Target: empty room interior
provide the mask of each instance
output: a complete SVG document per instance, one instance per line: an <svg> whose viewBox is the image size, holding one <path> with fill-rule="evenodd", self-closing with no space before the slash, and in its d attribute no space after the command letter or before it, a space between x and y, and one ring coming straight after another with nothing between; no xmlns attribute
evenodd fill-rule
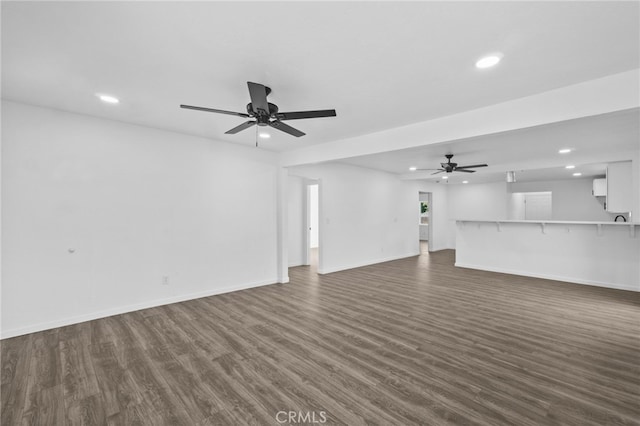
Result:
<svg viewBox="0 0 640 426"><path fill-rule="evenodd" d="M640 1L475 2L41 2L1 1L1 425L365 425L640 425Z"/></svg>

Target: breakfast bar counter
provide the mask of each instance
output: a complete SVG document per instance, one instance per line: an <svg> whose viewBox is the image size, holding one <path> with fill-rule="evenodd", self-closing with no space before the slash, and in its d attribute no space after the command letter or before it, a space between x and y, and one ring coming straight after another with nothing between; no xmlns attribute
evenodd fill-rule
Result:
<svg viewBox="0 0 640 426"><path fill-rule="evenodd" d="M456 225L456 266L467 268L491 271L635 291L640 291L640 223L615 222L479 220L457 220Z"/></svg>

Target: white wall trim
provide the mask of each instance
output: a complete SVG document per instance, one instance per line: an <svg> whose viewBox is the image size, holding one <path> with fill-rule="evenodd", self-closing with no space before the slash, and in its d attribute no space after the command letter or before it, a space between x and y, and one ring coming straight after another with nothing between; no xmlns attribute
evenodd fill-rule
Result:
<svg viewBox="0 0 640 426"><path fill-rule="evenodd" d="M397 256L376 259L376 260L361 262L339 266L338 267L326 268L322 270L318 269L318 274L326 274L346 270L367 266L375 264L387 262L406 258L411 257L420 256L420 251L415 253L410 253Z"/></svg>
<svg viewBox="0 0 640 426"><path fill-rule="evenodd" d="M455 265L457 267L480 270L514 275L525 276L544 279L558 281L601 287L623 290L639 292L640 288L624 285L591 280L587 280L571 277L537 273L511 269L482 266L464 263L456 262Z"/></svg>
<svg viewBox="0 0 640 426"><path fill-rule="evenodd" d="M100 311L89 314L60 319L53 321L39 323L17 328L1 331L0 339L4 339L64 326L75 324L98 319L121 314L190 300L243 290L278 283L276 277L268 280L264 280L230 286L202 292L193 293L138 303ZM287 276L285 283L289 281Z"/></svg>

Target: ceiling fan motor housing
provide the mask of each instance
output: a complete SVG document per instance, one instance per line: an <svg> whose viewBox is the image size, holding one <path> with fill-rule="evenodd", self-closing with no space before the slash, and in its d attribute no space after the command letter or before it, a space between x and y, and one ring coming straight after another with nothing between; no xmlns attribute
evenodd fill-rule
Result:
<svg viewBox="0 0 640 426"><path fill-rule="evenodd" d="M268 103L269 110L268 113L262 113L262 110L258 109L259 113L258 114L254 111L252 103L248 103L246 107L248 115L257 119L257 126L267 126L269 122L269 118L271 117L275 118L275 115L278 113L279 109L277 105L270 103Z"/></svg>

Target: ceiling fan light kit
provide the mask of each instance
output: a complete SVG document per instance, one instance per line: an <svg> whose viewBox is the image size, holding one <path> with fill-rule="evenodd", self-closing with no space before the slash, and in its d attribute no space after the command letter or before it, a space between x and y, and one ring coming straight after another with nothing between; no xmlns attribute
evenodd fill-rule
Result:
<svg viewBox="0 0 640 426"><path fill-rule="evenodd" d="M326 110L303 111L289 112L279 112L278 106L267 101L267 97L271 92L270 88L261 84L251 82L247 82L251 101L246 107L247 112L245 113L222 110L188 105L180 105L181 108L236 116L251 119L225 132L225 134L235 134L255 125L262 127L268 126L298 138L306 134L282 121L289 120L329 117L336 117L336 110Z"/></svg>

